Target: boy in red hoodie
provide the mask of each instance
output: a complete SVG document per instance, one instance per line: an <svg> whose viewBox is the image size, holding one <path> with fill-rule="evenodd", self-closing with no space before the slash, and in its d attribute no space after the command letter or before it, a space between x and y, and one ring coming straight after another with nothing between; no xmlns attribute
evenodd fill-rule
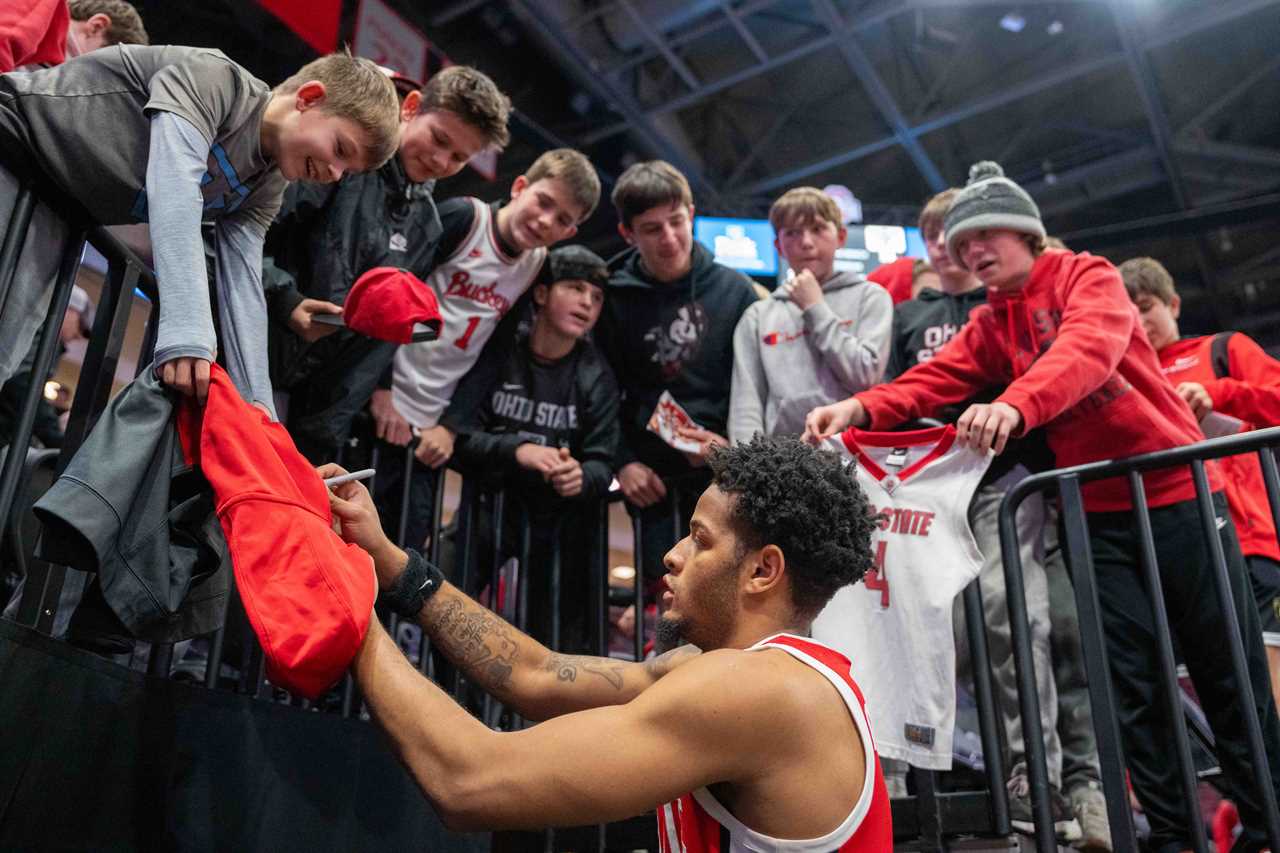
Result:
<svg viewBox="0 0 1280 853"><path fill-rule="evenodd" d="M1127 260L1118 267L1129 295L1138 308L1145 333L1157 353L1164 374L1200 420L1207 435L1280 425L1280 363L1270 357L1246 334L1235 332L1180 339L1178 324L1180 301L1172 277L1159 261L1146 257ZM1239 537L1258 610L1269 664L1273 696L1280 705L1280 549L1258 458L1253 454L1224 458L1222 462L1228 506Z"/></svg>
<svg viewBox="0 0 1280 853"><path fill-rule="evenodd" d="M1009 438L1043 425L1059 467L1183 446L1203 438L1192 412L1164 377L1116 269L1103 258L1044 248L1045 230L1033 200L993 162L976 163L944 221L948 253L985 283L989 297L947 347L893 381L809 413L805 436L818 442L852 425L881 431L968 399L990 384L1006 388L992 403L971 405L956 422L960 442L1001 453ZM1175 763L1167 753L1174 732L1159 693L1157 644L1145 590L1127 483L1120 477L1082 485L1109 659L1131 780L1152 826L1151 850L1167 853L1191 848L1191 829ZM1226 625L1216 606L1210 552L1202 534L1191 475L1185 466L1142 474L1170 621L1215 734L1220 762L1244 821L1243 850L1268 847L1259 793L1253 790L1244 719L1228 658L1220 653ZM1214 493L1222 541L1273 784L1280 788L1280 726L1269 690L1266 657L1237 539L1221 492ZM1210 466L1213 489L1222 488L1214 466Z"/></svg>

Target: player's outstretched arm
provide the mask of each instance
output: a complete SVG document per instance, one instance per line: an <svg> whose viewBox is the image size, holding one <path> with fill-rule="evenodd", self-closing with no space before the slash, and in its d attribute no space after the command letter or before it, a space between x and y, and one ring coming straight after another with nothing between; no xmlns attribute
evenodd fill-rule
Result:
<svg viewBox="0 0 1280 853"><path fill-rule="evenodd" d="M584 710L516 732L493 732L484 727L411 666L380 625L373 624L353 666L361 691L378 723L386 730L400 759L449 827L460 830L566 826L611 821L633 816L709 783L747 780L793 746L784 733L762 739L759 733L776 723L778 701L786 703L785 691L771 689L772 680L749 672L751 652L718 652L698 657L627 704Z"/></svg>
<svg viewBox="0 0 1280 853"><path fill-rule="evenodd" d="M458 666L467 678L528 719L540 720L584 708L627 703L673 668L699 653L693 647L682 647L651 661L636 663L600 657L565 655L553 652L478 603L447 582L422 607L417 620L433 644ZM404 570L409 556L386 539L368 491L358 482L337 486L330 492L331 508L341 524L343 539L360 545L374 557L380 588L388 590ZM329 464L317 469L320 477L332 477L346 472L340 466Z"/></svg>
<svg viewBox="0 0 1280 853"><path fill-rule="evenodd" d="M572 711L628 702L677 665L699 653L693 647L681 647L651 661L636 663L602 657L560 654L544 646L449 584L424 604L418 622L432 641L465 675L491 695L529 719L542 720Z"/></svg>

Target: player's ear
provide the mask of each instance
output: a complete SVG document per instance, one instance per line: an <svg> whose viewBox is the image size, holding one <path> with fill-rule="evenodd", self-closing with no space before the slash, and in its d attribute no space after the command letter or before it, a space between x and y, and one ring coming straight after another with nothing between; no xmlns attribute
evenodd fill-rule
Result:
<svg viewBox="0 0 1280 853"><path fill-rule="evenodd" d="M324 83L318 80L311 80L302 84L295 93L295 106L298 111L305 111L313 107L318 106L324 101L326 90Z"/></svg>
<svg viewBox="0 0 1280 853"><path fill-rule="evenodd" d="M751 573L748 582L748 590L755 593L762 593L781 584L785 573L785 557L782 551L777 545L767 544L753 555L748 556L751 561Z"/></svg>

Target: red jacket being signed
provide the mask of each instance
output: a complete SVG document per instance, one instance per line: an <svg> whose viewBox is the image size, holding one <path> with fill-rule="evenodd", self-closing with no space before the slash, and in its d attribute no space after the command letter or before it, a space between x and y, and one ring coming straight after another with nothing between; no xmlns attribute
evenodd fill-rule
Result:
<svg viewBox="0 0 1280 853"><path fill-rule="evenodd" d="M368 627L377 590L371 557L356 545L344 543L334 532L326 487L312 466L299 454L285 428L242 399L224 369L213 364L207 402L203 410L184 397L178 419L178 431L187 461L199 465L216 495L216 510L230 549L236 585L250 623L265 652L268 678L275 684L313 699L342 676L359 648Z"/></svg>

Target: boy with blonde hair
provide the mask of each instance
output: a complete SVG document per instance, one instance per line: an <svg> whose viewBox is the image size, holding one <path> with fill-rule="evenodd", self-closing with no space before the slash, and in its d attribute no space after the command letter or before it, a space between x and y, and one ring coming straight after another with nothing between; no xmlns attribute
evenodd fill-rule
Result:
<svg viewBox="0 0 1280 853"><path fill-rule="evenodd" d="M267 235L264 277L270 314L272 380L276 390L289 393L284 419L300 449L316 462L328 461L349 436L354 418L369 402L394 355L396 345L326 323L322 315L339 315L356 279L377 267L398 267L425 281L436 265L444 227L433 197L436 181L455 175L472 156L485 149L500 150L509 140L510 101L484 72L465 66L450 66L433 75L425 86L402 77L392 77L401 98L400 117L401 132L398 153L376 172L349 176L336 185L295 184L286 192L282 210Z"/></svg>
<svg viewBox="0 0 1280 853"><path fill-rule="evenodd" d="M513 306L536 281L545 262L548 247L573 236L599 203L600 182L588 158L576 150L562 148L546 152L512 183L508 202L488 205L475 198L451 199L440 207L443 232L437 252L441 260L426 280L437 296L444 329L437 340L400 346L394 355L391 390L376 392L370 405L381 437L395 444L405 444L414 432L419 437L409 496L406 543L415 547L425 540L431 521L433 490L429 469L441 468L451 457L456 432L439 422L459 381L472 367L504 318L509 318L499 339L514 339ZM398 468L378 477L377 488L384 520L394 529L400 513L401 488Z"/></svg>
<svg viewBox="0 0 1280 853"><path fill-rule="evenodd" d="M266 353L266 312L261 283L263 237L289 180L337 181L345 171L376 168L394 153L398 132L394 87L372 62L345 54L330 55L310 63L273 91L218 51L198 48L116 46L99 50L57 68L0 76L0 229L6 230L20 183L41 176L85 208L92 220L105 225L148 221L161 300L154 361L163 383L204 400L218 341L211 312L200 222L215 223L218 303L228 369L242 396L273 412ZM70 231L61 218L42 206L28 231L12 289L0 313L0 381L10 376L48 310L55 274Z"/></svg>
<svg viewBox="0 0 1280 853"><path fill-rule="evenodd" d="M829 195L811 186L791 189L773 203L768 217L776 233L775 244L796 275L767 298L748 307L734 333L734 365L728 428L732 443L748 441L755 433L797 435L803 432L805 416L811 408L857 393L879 382L887 361L893 317L893 303L886 289L868 285L861 274L834 270L835 252L844 245L847 234L838 206Z"/></svg>

